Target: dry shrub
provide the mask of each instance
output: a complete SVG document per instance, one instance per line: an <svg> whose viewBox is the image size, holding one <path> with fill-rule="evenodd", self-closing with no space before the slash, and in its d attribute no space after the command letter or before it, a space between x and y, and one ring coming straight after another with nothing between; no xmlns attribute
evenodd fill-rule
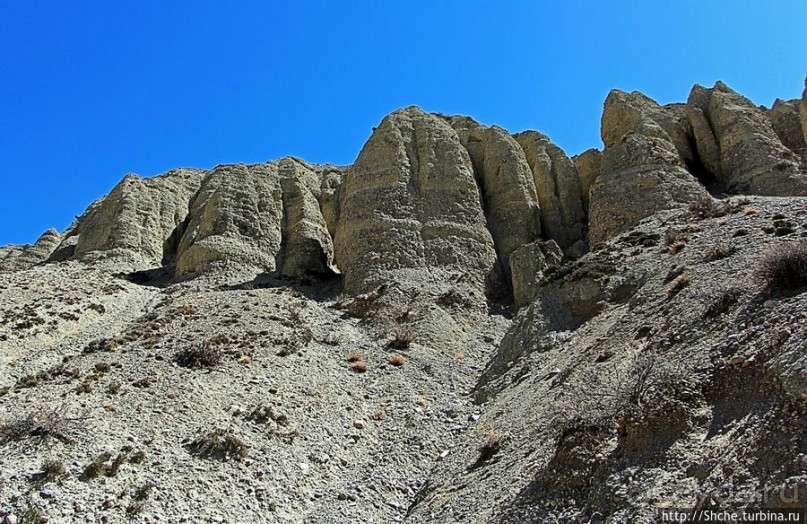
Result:
<svg viewBox="0 0 807 524"><path fill-rule="evenodd" d="M714 318L727 312L738 300L741 295L741 290L736 288L732 288L722 292L717 296L708 304L703 313L703 318Z"/></svg>
<svg viewBox="0 0 807 524"><path fill-rule="evenodd" d="M728 245L721 243L719 243L708 247L704 251L704 261L708 262L726 258L735 252L736 248L732 245Z"/></svg>
<svg viewBox="0 0 807 524"><path fill-rule="evenodd" d="M368 366L365 362L361 361L357 361L352 364L351 368L355 371L360 373L364 373L368 370Z"/></svg>
<svg viewBox="0 0 807 524"><path fill-rule="evenodd" d="M675 278L667 285L666 290L668 297L672 297L688 286L690 283L691 277L685 273L680 275Z"/></svg>
<svg viewBox="0 0 807 524"><path fill-rule="evenodd" d="M687 244L685 240L677 240L668 246L668 250L670 254L675 254L682 250Z"/></svg>
<svg viewBox="0 0 807 524"><path fill-rule="evenodd" d="M397 326L392 331L393 339L388 343L388 347L399 350L407 350L415 340L415 333L410 329L401 326Z"/></svg>
<svg viewBox="0 0 807 524"><path fill-rule="evenodd" d="M510 439L510 434L506 432L502 432L491 430L485 436L485 440L478 450L479 454L475 466L478 466L489 460L501 450L503 443Z"/></svg>
<svg viewBox="0 0 807 524"><path fill-rule="evenodd" d="M173 360L180 366L190 368L212 368L220 364L222 357L222 351L214 347L207 343L196 343L176 353Z"/></svg>
<svg viewBox="0 0 807 524"><path fill-rule="evenodd" d="M389 359L389 363L392 365L397 367L405 365L407 361L406 360L403 356L399 355L390 355Z"/></svg>
<svg viewBox="0 0 807 524"><path fill-rule="evenodd" d="M726 203L717 201L710 196L706 195L690 203L688 210L694 216L700 218L712 218L724 216L729 212L729 207Z"/></svg>
<svg viewBox="0 0 807 524"><path fill-rule="evenodd" d="M21 441L33 438L40 443L53 439L69 445L74 442L76 434L81 426L79 422L87 418L86 416L73 418L67 417L63 410L38 411L21 418L14 419L0 426L0 444Z"/></svg>
<svg viewBox="0 0 807 524"><path fill-rule="evenodd" d="M248 454L249 446L243 441L227 430L215 429L211 431L198 436L187 444L188 449L194 454L203 457L210 457L226 461L232 459L240 461L246 458Z"/></svg>
<svg viewBox="0 0 807 524"><path fill-rule="evenodd" d="M66 470L62 461L55 459L46 459L42 464L40 469L42 470L42 477L44 481L53 481L66 475Z"/></svg>
<svg viewBox="0 0 807 524"><path fill-rule="evenodd" d="M362 355L356 352L350 352L345 357L348 362L357 362L363 360L363 359Z"/></svg>
<svg viewBox="0 0 807 524"><path fill-rule="evenodd" d="M758 259L755 274L758 281L763 284L768 292L775 293L782 293L797 290L807 286L807 241L797 241L795 242L781 243L770 248L765 255Z"/></svg>

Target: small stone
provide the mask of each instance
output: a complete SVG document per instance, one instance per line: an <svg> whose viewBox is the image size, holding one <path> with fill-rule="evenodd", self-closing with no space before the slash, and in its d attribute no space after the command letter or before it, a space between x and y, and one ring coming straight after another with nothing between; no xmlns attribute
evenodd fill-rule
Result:
<svg viewBox="0 0 807 524"><path fill-rule="evenodd" d="M365 421L361 419L358 419L353 422L353 426L357 429L363 429L365 426Z"/></svg>
<svg viewBox="0 0 807 524"><path fill-rule="evenodd" d="M3 523L4 524L17 524L18 520L17 516L13 515L14 514L9 514L4 518Z"/></svg>
<svg viewBox="0 0 807 524"><path fill-rule="evenodd" d="M307 474L309 470L309 465L305 463L299 463L298 466L303 473Z"/></svg>
<svg viewBox="0 0 807 524"><path fill-rule="evenodd" d="M52 490L41 490L39 493L42 498L50 499L56 497L56 492Z"/></svg>

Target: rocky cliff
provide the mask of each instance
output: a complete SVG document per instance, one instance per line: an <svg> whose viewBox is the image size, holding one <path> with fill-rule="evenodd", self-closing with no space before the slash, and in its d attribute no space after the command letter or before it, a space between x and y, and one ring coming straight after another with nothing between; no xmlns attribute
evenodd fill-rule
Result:
<svg viewBox="0 0 807 524"><path fill-rule="evenodd" d="M601 119L602 147L571 157L539 131L510 132L463 117L429 113L412 106L385 116L351 166L315 165L293 157L252 165L221 165L209 170L177 169L147 180L130 174L61 233L50 229L33 245L0 247L0 515L13 522L41 513L57 521L117 521L127 515L152 521L279 521L544 522L565 521L654 522L659 508L707 503L740 508L739 495L769 489L773 506L788 505L792 489L807 489L805 322L807 207L807 96L760 108L719 81L711 89L695 85L685 103L661 105L641 93L610 92Z"/></svg>

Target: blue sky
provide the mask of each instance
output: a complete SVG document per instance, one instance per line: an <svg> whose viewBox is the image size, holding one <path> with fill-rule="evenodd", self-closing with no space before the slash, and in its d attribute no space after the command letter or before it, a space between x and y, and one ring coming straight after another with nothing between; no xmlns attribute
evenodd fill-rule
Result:
<svg viewBox="0 0 807 524"><path fill-rule="evenodd" d="M260 162L292 154L314 162L351 163L378 121L396 108L416 104L430 111L468 114L487 124L498 124L514 132L529 128L543 131L571 155L599 145L599 123L603 101L610 89L639 90L661 102L684 101L694 83L711 85L720 78L758 104L770 105L776 97L799 98L807 68L807 1L779 0L775 2L687 0L539 1L412 0L406 1L123 1L0 1L0 244L33 242L48 226L62 230L93 200L105 194L129 171L148 177L179 166L208 168L223 162Z"/></svg>

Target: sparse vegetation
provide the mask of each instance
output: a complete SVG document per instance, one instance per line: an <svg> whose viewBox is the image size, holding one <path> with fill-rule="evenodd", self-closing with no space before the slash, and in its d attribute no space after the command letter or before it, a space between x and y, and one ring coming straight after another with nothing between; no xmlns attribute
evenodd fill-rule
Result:
<svg viewBox="0 0 807 524"><path fill-rule="evenodd" d="M390 355L389 359L389 363L394 366L398 367L402 366L406 364L406 360L403 356L395 354L394 355Z"/></svg>
<svg viewBox="0 0 807 524"><path fill-rule="evenodd" d="M147 500L150 496L155 486L152 482L148 482L135 489L133 496L134 500L140 501Z"/></svg>
<svg viewBox="0 0 807 524"><path fill-rule="evenodd" d="M118 342L114 339L99 339L89 343L84 349L84 353L107 352L117 352Z"/></svg>
<svg viewBox="0 0 807 524"><path fill-rule="evenodd" d="M723 259L728 257L734 253L737 249L732 245L728 245L721 243L717 243L717 244L710 246L704 250L704 261L708 262Z"/></svg>
<svg viewBox="0 0 807 524"><path fill-rule="evenodd" d="M66 444L73 443L79 428L78 422L87 417L70 418L65 415L63 410L46 411L42 410L7 422L0 426L0 443L14 442L30 439L36 439L40 444L53 439Z"/></svg>
<svg viewBox="0 0 807 524"><path fill-rule="evenodd" d="M222 360L222 351L208 343L197 343L178 351L174 357L174 361L180 366L188 368L213 368L220 364Z"/></svg>
<svg viewBox="0 0 807 524"><path fill-rule="evenodd" d="M703 313L703 318L713 318L725 313L736 303L741 295L741 290L736 288L731 288L722 292L717 296L708 304Z"/></svg>
<svg viewBox="0 0 807 524"><path fill-rule="evenodd" d="M689 213L698 218L713 218L722 216L728 213L728 207L725 203L719 202L707 195L692 202L689 206Z"/></svg>
<svg viewBox="0 0 807 524"><path fill-rule="evenodd" d="M758 281L763 284L768 293L783 293L800 289L807 286L807 241L801 241L781 243L770 248L767 253L758 259L755 274Z"/></svg>
<svg viewBox="0 0 807 524"><path fill-rule="evenodd" d="M368 364L362 361L355 361L351 366L352 369L357 372L362 373L366 372L368 369Z"/></svg>
<svg viewBox="0 0 807 524"><path fill-rule="evenodd" d="M388 344L389 348L400 350L407 350L415 340L415 333L411 329L398 325L393 328L392 334L393 338Z"/></svg>
<svg viewBox="0 0 807 524"><path fill-rule="evenodd" d="M674 278L667 286L666 291L669 298L675 295L685 288L689 286L691 278L688 274L684 273Z"/></svg>
<svg viewBox="0 0 807 524"><path fill-rule="evenodd" d="M363 359L362 355L356 352L350 352L345 357L348 362L357 362L363 360Z"/></svg>
<svg viewBox="0 0 807 524"><path fill-rule="evenodd" d="M232 459L241 461L246 458L248 454L249 446L243 441L227 430L215 429L211 431L198 436L187 444L188 449L194 454L203 457L209 457L221 460L228 460Z"/></svg>
<svg viewBox="0 0 807 524"><path fill-rule="evenodd" d="M42 472L42 479L47 482L56 480L66 475L66 470L62 461L55 459L45 459L40 468Z"/></svg>
<svg viewBox="0 0 807 524"><path fill-rule="evenodd" d="M246 415L245 419L261 423L266 423L269 419L281 426L288 426L288 419L286 415L275 410L272 406L264 405L259 405L254 408Z"/></svg>
<svg viewBox="0 0 807 524"><path fill-rule="evenodd" d="M501 450L503 443L510 439L510 434L505 432L500 432L495 430L493 431L489 431L485 436L485 440L478 450L479 454L476 464L477 466L489 460Z"/></svg>
<svg viewBox="0 0 807 524"><path fill-rule="evenodd" d="M27 388L34 387L43 382L48 382L53 381L59 378L65 378L68 382L80 376L80 371L76 368L71 368L67 366L66 362L63 362L46 370L33 374L27 375L18 380L15 386L17 388Z"/></svg>

